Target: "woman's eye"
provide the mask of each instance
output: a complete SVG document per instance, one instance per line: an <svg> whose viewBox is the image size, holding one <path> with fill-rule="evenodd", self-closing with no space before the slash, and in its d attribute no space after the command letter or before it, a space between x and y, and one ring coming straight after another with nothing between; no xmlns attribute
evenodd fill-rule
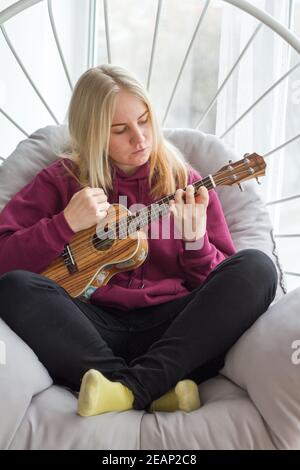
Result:
<svg viewBox="0 0 300 470"><path fill-rule="evenodd" d="M139 124L143 124L142 125L147 123L148 119L148 117L144 120L139 122ZM125 128L122 130L114 133L119 134L123 134L125 132L126 128Z"/></svg>
<svg viewBox="0 0 300 470"><path fill-rule="evenodd" d="M140 121L140 124L144 124L147 123L148 119L148 116L144 121Z"/></svg>
<svg viewBox="0 0 300 470"><path fill-rule="evenodd" d="M123 134L125 132L126 128L124 127L125 128L119 131L115 131L115 134Z"/></svg>

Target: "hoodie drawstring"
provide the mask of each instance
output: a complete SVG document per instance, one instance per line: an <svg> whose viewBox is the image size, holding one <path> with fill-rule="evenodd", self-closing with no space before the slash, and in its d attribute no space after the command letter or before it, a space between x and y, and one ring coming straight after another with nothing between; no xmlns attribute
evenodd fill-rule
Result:
<svg viewBox="0 0 300 470"><path fill-rule="evenodd" d="M118 203L118 199L117 201L119 190L118 181L118 177L116 175L116 170L114 170L113 183L113 201L114 203Z"/></svg>

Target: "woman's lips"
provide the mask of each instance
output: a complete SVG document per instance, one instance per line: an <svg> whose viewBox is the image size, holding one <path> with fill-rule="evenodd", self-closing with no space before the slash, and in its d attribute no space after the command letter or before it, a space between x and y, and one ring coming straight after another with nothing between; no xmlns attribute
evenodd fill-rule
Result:
<svg viewBox="0 0 300 470"><path fill-rule="evenodd" d="M146 146L146 148L139 150L135 152L133 152L134 156L136 154L143 153L147 148Z"/></svg>

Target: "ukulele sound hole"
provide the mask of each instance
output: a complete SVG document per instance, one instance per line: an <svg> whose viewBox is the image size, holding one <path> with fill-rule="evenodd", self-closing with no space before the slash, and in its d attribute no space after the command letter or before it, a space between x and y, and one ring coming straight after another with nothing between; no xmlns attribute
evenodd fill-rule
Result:
<svg viewBox="0 0 300 470"><path fill-rule="evenodd" d="M98 227L95 234L94 234L92 242L94 247L99 251L104 251L110 248L113 244L116 237L116 236L113 230L106 225L105 227Z"/></svg>

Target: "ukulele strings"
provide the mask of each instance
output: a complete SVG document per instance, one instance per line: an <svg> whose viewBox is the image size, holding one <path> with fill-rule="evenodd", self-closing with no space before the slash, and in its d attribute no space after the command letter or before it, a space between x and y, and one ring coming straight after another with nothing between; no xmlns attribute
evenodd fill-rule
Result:
<svg viewBox="0 0 300 470"><path fill-rule="evenodd" d="M120 234L125 235L125 233L120 233L120 227L128 229L135 221L135 219L138 220L137 227L131 232L134 233L140 229L139 225L143 224L146 225L150 223L153 219L151 219L151 206L155 205L160 206L174 198L174 194L167 196L134 214L122 218L116 223L109 226L108 230L103 233L106 237L105 239L99 238L96 230L95 233L98 239L92 246L97 249L107 244L107 240L113 240L118 239ZM229 172L232 173L232 170L220 170L212 176L214 182L216 186L226 183L230 178L235 177L231 174L225 174ZM80 249L81 242L79 241L72 244L72 253L75 257L80 251L80 255L87 255L94 249L87 247L89 248ZM255 172L251 175L247 173L247 176L254 176L258 168L249 167L245 169L245 163L236 165L234 168L234 174L238 180L238 175L252 168ZM202 186L206 186L208 190L214 187L209 176L201 180L194 182L193 185L197 189ZM70 255L66 252L61 253L62 258L70 259ZM160 217L163 214L157 214L156 218ZM233 184L236 184L238 181L234 181ZM131 220L128 225L128 219ZM141 214L144 210L145 214Z"/></svg>

